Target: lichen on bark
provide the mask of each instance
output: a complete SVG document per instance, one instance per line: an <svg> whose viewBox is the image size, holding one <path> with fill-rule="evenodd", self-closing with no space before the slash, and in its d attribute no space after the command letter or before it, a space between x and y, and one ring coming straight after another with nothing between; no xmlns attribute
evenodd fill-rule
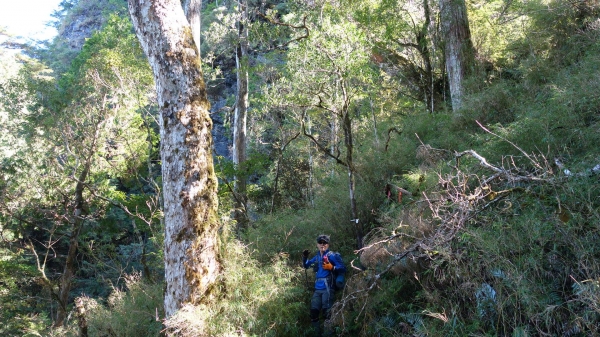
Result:
<svg viewBox="0 0 600 337"><path fill-rule="evenodd" d="M212 161L212 122L208 112L210 105L207 99L201 68L201 60L179 0L157 0L153 1L129 0L130 13L139 39L153 69L157 89L158 103L161 108L161 154L163 169L163 191L165 222L165 311L167 316L171 315L185 303L196 304L210 300L214 284L220 272L220 264L218 252L217 183Z"/></svg>

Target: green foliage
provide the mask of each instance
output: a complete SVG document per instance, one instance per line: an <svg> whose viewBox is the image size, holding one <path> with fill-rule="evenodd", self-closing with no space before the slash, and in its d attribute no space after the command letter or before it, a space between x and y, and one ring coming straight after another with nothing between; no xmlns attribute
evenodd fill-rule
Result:
<svg viewBox="0 0 600 337"><path fill-rule="evenodd" d="M19 260L22 264L37 265L36 273L24 276L28 283L37 282L38 288L19 287L28 295L42 291L48 298L24 312L42 318L51 309L55 312L57 290L72 234L79 240L73 293L102 297L108 296L110 285L120 286L123 275L139 270L149 279L160 273L162 267L161 252L156 248L162 246L159 222L160 208L156 194L159 190L156 178L157 139L155 121L148 106L152 93L152 75L139 44L134 37L130 21L114 15L107 19L105 28L87 40L82 50L62 76L48 77L44 65L33 61L25 63L18 77L3 85L3 106L7 114L7 123L3 123L3 131L12 136L3 138L1 156L2 172L1 226L14 232L21 242L16 247L26 245L35 255L28 261ZM16 314L7 325L24 317ZM79 222L83 227L80 231L73 225ZM74 217L80 210L82 219Z"/></svg>
<svg viewBox="0 0 600 337"><path fill-rule="evenodd" d="M297 153L293 156L287 154L281 158L278 162L271 166L271 171L260 180L256 187L249 190L248 196L256 205L257 210L261 212L267 213L274 209L299 209L305 207L310 199L309 192L310 167L306 159L298 158Z"/></svg>
<svg viewBox="0 0 600 337"><path fill-rule="evenodd" d="M271 247L263 247L253 244L247 246L233 240L227 240L225 249L222 253L224 271L219 282L220 299L208 306L185 307L165 322L169 336L195 336L202 335L221 336L239 333L250 336L305 336L306 332L304 327L308 319L308 294L304 288L303 275L296 260L284 253L272 255L261 264L253 257L272 252Z"/></svg>
<svg viewBox="0 0 600 337"><path fill-rule="evenodd" d="M61 75L69 69L71 63L79 53L87 38L95 31L100 30L105 24L108 18L112 15L123 17L128 16L126 3L118 0L81 0L73 1L68 0L60 2L59 10L52 15L57 19L53 25L57 28L59 35L51 41L47 41L42 48L35 48L29 52L35 57L42 60L53 70L56 75Z"/></svg>
<svg viewBox="0 0 600 337"><path fill-rule="evenodd" d="M164 285L160 283L150 283L143 281L139 274L132 274L125 277L126 289L122 290L114 288L105 306L93 299L85 297L81 299L87 311L88 336L104 336L108 335L128 337L139 336L160 336L163 327L160 318L164 317L163 302L163 293Z"/></svg>
<svg viewBox="0 0 600 337"><path fill-rule="evenodd" d="M451 123L452 130L458 133L477 130L478 126L474 121L479 121L485 125L502 124L512 123L515 119L515 115L521 110L519 103L527 94L522 92L515 87L515 81L499 79L493 84L466 97L464 103L467 108L463 110L462 115L454 117Z"/></svg>
<svg viewBox="0 0 600 337"><path fill-rule="evenodd" d="M529 16L524 13L534 12L540 8L532 8L536 2L514 1L507 2L507 1L496 0L494 1L473 1L467 2L469 5L469 21L473 42L480 58L492 65L501 72L510 71L514 64L515 60L527 51L515 47L515 43L523 38L528 31L531 20Z"/></svg>
<svg viewBox="0 0 600 337"><path fill-rule="evenodd" d="M313 248L317 234L331 234L333 249L366 270L349 276L343 308L336 311L335 332L349 336L457 336L598 335L599 206L598 175L591 169L600 163L598 30L599 7L595 1L469 1L469 18L480 71L466 82L467 93L460 115L446 112L445 70L435 2L367 0L363 1L250 1L250 41L251 103L248 147L252 157L244 167L236 168L223 158L218 160L220 209L224 219L232 205L229 185L233 176L249 177L250 227L235 241L224 225L222 243L223 272L215 290L216 303L185 309L166 322L169 334L180 335L306 336L312 275L299 268L301 250ZM162 284L128 277L123 288L123 276L137 270L156 280L162 268L157 127L153 119L151 74L127 19L104 15L105 28L89 38L76 58L57 41L49 51L55 58L53 75L40 63L26 62L19 78L2 82L1 191L1 225L22 240L32 238L38 252L50 241L57 252L65 252L67 238L70 228L56 219L69 216L69 202L82 161L92 152L92 170L86 182L86 224L81 234L76 291L87 293L90 335L159 336ZM40 273L21 251L12 249L0 263L2 319L6 323L0 332L11 335L44 331L49 298L34 306L33 291L49 296L48 288L35 283ZM238 42L236 2L222 1L204 4L202 54L211 95L221 96L227 106L233 104L233 49ZM343 132L337 114L350 116L358 216L365 229L372 230L365 244L389 238L384 255L354 254L356 234L350 220L347 168L321 152L303 134L310 133L339 159L344 158ZM400 259L390 271L373 281L395 255L441 227L449 210L463 210L469 216L451 239L416 249L424 260ZM494 175L473 158L453 159L453 153L473 149L492 164L524 177L545 172L536 180L505 181L487 186L479 185ZM454 204L444 190L457 181L457 169L465 173L464 198L478 187L491 193L481 209L471 200ZM73 6L63 29L87 8L97 12L100 1L63 2L63 7ZM383 194L388 183L412 192L400 202ZM45 266L49 274L62 271L60 258ZM124 11L122 1L109 1L111 10ZM552 165L558 157L573 174ZM97 147L87 140L98 131ZM374 284L369 291L352 292ZM73 324L63 334L76 332Z"/></svg>
<svg viewBox="0 0 600 337"><path fill-rule="evenodd" d="M364 145L357 147L361 177L372 185L360 190L359 195L370 199L380 213L373 223L385 226L393 234L423 200L403 205L376 203L377 183L390 182L409 190L431 193L437 190L437 170L447 171L445 163L453 164L452 151L472 148L508 169L512 164L504 160L508 154L518 155L512 162L518 167L531 170L534 163L523 156L522 150L547 166L554 156L561 155L571 171L582 175L566 181L557 180L547 185L528 185L524 193L515 193L501 204L480 213L468 225L449 251L440 251L427 270L414 274L385 277L366 301L370 306L363 312L345 311L347 325L343 331L348 334L417 335L528 335L538 331L558 335L585 335L598 333L594 290L597 278L597 244L592 243L596 234L598 196L590 188L598 178L589 170L598 163L597 124L595 114L599 105L596 99L597 57L590 56L597 50L597 41L590 31L598 31L590 25L577 26L568 13L576 8L553 3L553 14L565 17L567 24L557 32L543 31L553 40L569 29L567 43L576 43L574 54L564 54L569 49L555 44L527 45L538 57L534 60L520 48L527 25L513 25L502 31L507 37L502 44L486 42L490 60L498 66L512 69L493 70L488 76L488 84L466 97L466 107L459 117L439 114L434 117L414 114L387 123L385 119L378 124L379 130L396 126L385 147L393 152L387 157L372 136L371 128L360 128L356 138ZM284 250L300 252L303 244L310 243L310 235L304 235L316 218L319 224L335 218L333 209L345 202L335 194L344 184L334 176L321 180L312 209L308 212L282 213L263 219L252 234L268 245L278 246L290 231L297 234L300 245L286 244ZM384 282L390 280L411 284L411 279L420 286L406 289L402 299L395 299L396 286ZM419 140L440 150L439 156L420 156L418 150ZM534 16L548 13L535 10L515 21L534 25L543 30ZM506 15L539 7L524 7L522 3L514 2L515 7L507 8ZM477 170L479 162L467 159L461 165ZM370 278L366 274L350 282L350 286ZM497 135L484 131L474 121L479 121ZM594 8L582 6L584 13L594 13ZM340 228L333 220L331 228ZM316 176L329 171L323 168ZM364 308L360 301L355 307Z"/></svg>
<svg viewBox="0 0 600 337"><path fill-rule="evenodd" d="M384 276L378 284L377 291L355 305L366 308L358 313L351 310L344 314L362 323L356 326L346 323L345 327L349 334L371 335L375 330L391 336L407 334L461 336L469 334L516 335L529 331L543 331L550 334L597 334L597 307L593 304L596 297L591 291L596 285L598 246L592 243L597 237L598 213L591 211L600 201L598 193L591 190L589 176L563 183L561 187L535 184L520 192L515 192L501 203L478 213L454 242L450 251L439 251L425 270ZM388 231L410 233L408 229L417 226L409 213L416 207L409 204L397 216L406 226L398 226L396 221L389 222ZM370 282L370 272L357 275L350 283L349 287L359 287L362 282ZM397 286L386 282L415 286L401 289L402 299L396 299ZM583 208L575 210L572 203L580 203Z"/></svg>
<svg viewBox="0 0 600 337"><path fill-rule="evenodd" d="M4 336L35 336L45 329L49 322L47 318L44 314L39 314L39 310L43 307L47 299L43 297L42 286L41 288L40 279L36 279L37 271L32 263L26 256L25 251L18 251L14 252L8 249L0 248L0 308L0 318L3 323L0 327L0 333ZM8 237L10 232L4 231L3 236ZM38 291L37 297L33 294Z"/></svg>

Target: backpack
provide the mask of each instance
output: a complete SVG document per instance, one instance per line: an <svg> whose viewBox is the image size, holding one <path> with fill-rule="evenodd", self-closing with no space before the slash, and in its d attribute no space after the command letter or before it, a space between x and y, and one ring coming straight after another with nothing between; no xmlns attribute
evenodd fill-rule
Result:
<svg viewBox="0 0 600 337"><path fill-rule="evenodd" d="M328 278L328 282L331 288L335 290L343 290L345 283L345 270L340 270L336 267L330 274ZM337 252L330 251L326 254L327 258L334 254L343 265L343 261L340 254ZM316 273L318 266L315 264L313 267Z"/></svg>

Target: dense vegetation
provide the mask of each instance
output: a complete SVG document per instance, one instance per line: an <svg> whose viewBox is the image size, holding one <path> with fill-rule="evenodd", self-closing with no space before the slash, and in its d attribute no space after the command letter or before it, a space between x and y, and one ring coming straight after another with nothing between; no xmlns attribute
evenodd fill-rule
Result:
<svg viewBox="0 0 600 337"><path fill-rule="evenodd" d="M84 333L91 336L229 336L308 336L312 272L300 268L301 251L314 247L317 234L331 234L333 250L340 251L350 271L344 292L338 294L330 323L338 336L600 336L600 94L600 3L592 0L466 1L475 55L460 109L451 109L438 1L371 0L263 1L203 1L201 53L218 143L231 143L236 71L235 50L240 38L238 20L248 29L249 54L242 64L249 74L248 160L234 166L228 151L217 150L222 271L216 303L186 307L165 321L162 307L163 285L160 159L156 101L151 72L121 1L64 0L56 16L64 34L42 47L32 47L19 56L19 68L1 79L0 198L0 334L8 336L70 336ZM234 187L235 179L247 179L244 211L249 223L239 227L231 216L241 199ZM76 25L99 27L74 52L67 35ZM3 54L1 70L14 69L16 61Z"/></svg>

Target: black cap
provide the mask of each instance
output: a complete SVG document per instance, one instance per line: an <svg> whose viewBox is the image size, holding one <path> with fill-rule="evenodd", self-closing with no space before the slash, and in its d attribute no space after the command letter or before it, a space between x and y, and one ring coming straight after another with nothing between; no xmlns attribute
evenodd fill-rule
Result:
<svg viewBox="0 0 600 337"><path fill-rule="evenodd" d="M330 241L330 237L327 235L319 235L317 238L317 243L321 241L325 241L327 243L331 242Z"/></svg>

